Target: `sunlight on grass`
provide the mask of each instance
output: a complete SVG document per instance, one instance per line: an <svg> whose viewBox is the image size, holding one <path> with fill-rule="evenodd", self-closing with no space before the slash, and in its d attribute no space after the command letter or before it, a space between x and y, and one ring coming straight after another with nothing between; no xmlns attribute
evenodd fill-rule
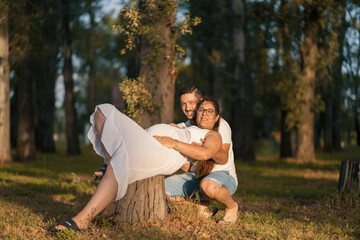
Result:
<svg viewBox="0 0 360 240"><path fill-rule="evenodd" d="M189 205L173 206L167 219L159 222L139 223L132 226L124 224L115 227L110 219L98 219L90 225L89 230L78 233L68 232L56 233L52 232L53 227L76 214L90 198L96 186L91 174L102 165L103 161L90 147L83 147L81 156L67 156L64 147L59 147L57 154L46 154L38 153L38 160L30 163L15 163L10 166L0 168L0 239L195 239L359 239L360 235L358 210L360 205L357 193L337 194L337 184L340 164L342 159L356 159L360 154L360 148L350 147L339 153L327 153L320 151L316 152L317 161L310 163L298 163L294 159L280 160L277 147L272 141L257 143L257 161L249 163L236 161L239 185L238 190L233 196L240 206L239 219L235 225L223 225L217 222L224 216L224 205L213 202L220 210L212 219L205 219L198 214L197 209Z"/></svg>

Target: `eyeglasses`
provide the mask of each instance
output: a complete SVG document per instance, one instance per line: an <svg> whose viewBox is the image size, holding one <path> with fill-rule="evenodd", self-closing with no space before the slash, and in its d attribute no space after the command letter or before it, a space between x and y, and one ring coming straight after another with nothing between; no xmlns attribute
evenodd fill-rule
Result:
<svg viewBox="0 0 360 240"><path fill-rule="evenodd" d="M201 109L200 107L197 111L198 114L205 114L205 112L207 116L211 116L214 115L215 111L214 109L208 108L210 109L205 109L201 107Z"/></svg>

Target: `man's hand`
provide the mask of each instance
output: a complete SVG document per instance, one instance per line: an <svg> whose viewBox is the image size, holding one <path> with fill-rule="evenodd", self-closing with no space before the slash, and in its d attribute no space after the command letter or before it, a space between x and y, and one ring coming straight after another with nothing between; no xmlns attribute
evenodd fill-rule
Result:
<svg viewBox="0 0 360 240"><path fill-rule="evenodd" d="M176 143L176 139L175 141L173 138L166 136L153 136L154 138L164 146L168 148L174 148Z"/></svg>
<svg viewBox="0 0 360 240"><path fill-rule="evenodd" d="M169 125L173 127L180 128L178 129L183 129L186 127L181 127L174 123L170 123Z"/></svg>

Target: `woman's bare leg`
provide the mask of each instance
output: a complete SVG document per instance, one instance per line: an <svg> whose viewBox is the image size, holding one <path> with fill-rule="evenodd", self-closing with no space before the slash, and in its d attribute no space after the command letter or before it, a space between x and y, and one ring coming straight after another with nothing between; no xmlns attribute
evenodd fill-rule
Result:
<svg viewBox="0 0 360 240"><path fill-rule="evenodd" d="M90 200L83 210L78 213L73 219L76 223L80 229L86 229L93 218L103 210L107 206L113 201L117 194L118 184L115 177L113 169L111 165L109 165L105 174L103 178L99 184L95 192ZM67 228L61 225L59 225L54 228L60 230L64 230Z"/></svg>
<svg viewBox="0 0 360 240"><path fill-rule="evenodd" d="M94 126L97 133L97 137L101 144L102 149L105 155L106 162L104 163L108 164L110 163L111 157L107 151L105 147L101 141L102 131L103 133L103 127L106 120L106 118L99 108L96 109L94 121L95 121L95 126ZM102 172L96 171L98 172L94 172L93 176L98 178L102 176L103 174Z"/></svg>
<svg viewBox="0 0 360 240"><path fill-rule="evenodd" d="M113 169L110 163L111 157L104 146L102 142L101 145L104 152L107 164L109 164L106 172L89 202L87 204L82 211L79 212L73 219L76 223L80 229L86 229L93 218L103 210L107 206L113 201L117 194L118 184L116 179L114 173ZM95 115L95 129L97 133L98 140L101 141L101 138L103 128L106 118L103 114L100 109L97 108ZM67 228L65 226L59 225L54 228L60 230L64 230Z"/></svg>

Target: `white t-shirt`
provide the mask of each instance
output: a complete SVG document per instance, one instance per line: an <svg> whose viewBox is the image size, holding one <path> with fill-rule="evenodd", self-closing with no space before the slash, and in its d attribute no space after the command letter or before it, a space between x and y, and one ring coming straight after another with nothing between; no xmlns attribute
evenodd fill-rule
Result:
<svg viewBox="0 0 360 240"><path fill-rule="evenodd" d="M228 159L227 163L223 164L216 164L211 172L220 171L229 171L230 175L235 179L237 185L238 183L237 178L234 161L233 147L231 135L231 129L228 123L222 118L221 117L218 131L222 138L222 143L225 144L230 144L230 146L228 154ZM190 120L188 120L188 121L177 124L180 127L187 127L191 126Z"/></svg>

